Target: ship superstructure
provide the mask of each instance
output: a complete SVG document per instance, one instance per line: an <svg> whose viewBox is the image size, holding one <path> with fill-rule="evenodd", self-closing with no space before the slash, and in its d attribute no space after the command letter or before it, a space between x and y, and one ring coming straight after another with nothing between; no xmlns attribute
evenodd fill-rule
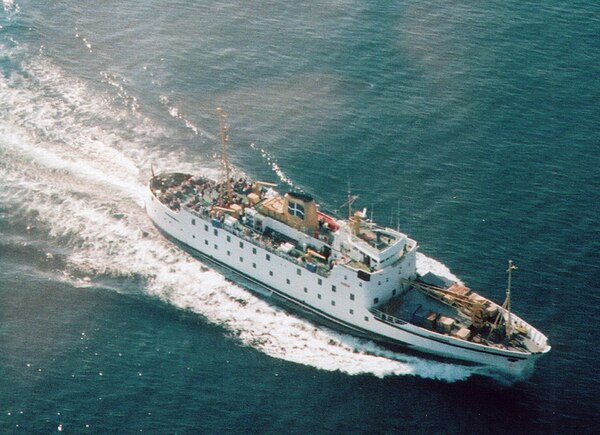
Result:
<svg viewBox="0 0 600 435"><path fill-rule="evenodd" d="M348 219L339 219L321 210L314 198L304 193L291 191L282 195L274 189L275 184L232 177L224 151L224 176L221 181L179 173L154 174L150 182L146 211L158 228L187 248L250 282L270 291L326 322L356 335L474 364L479 364L516 377L531 374L535 359L550 350L546 336L510 312L510 282L506 303L501 306L477 294L460 282L430 273L421 276L417 274L417 243L399 230L380 226L366 218L366 211L352 211L350 196ZM221 133L224 150L227 137L222 123ZM509 274L515 268L509 263Z"/></svg>

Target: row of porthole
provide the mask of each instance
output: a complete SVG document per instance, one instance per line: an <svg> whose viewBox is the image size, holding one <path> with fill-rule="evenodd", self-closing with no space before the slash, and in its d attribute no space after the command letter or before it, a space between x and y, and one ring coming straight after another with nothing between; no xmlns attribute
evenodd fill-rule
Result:
<svg viewBox="0 0 600 435"><path fill-rule="evenodd" d="M354 301L356 297L351 292L350 299ZM318 277L318 284L322 286L322 279ZM336 292L336 286L332 284L332 292ZM374 304L377 304L379 302L379 298L374 298ZM354 310L349 308L349 313L354 316ZM266 253L266 259L270 262L270 255ZM321 300L323 295L317 294L318 299ZM364 321L369 321L368 315L364 317ZM269 271L269 276L274 276L273 271ZM304 286L304 292L308 294L308 289ZM330 305L335 306L335 302L336 301L332 300ZM288 279L285 280L288 285L292 282ZM253 268L257 268L256 263L252 263ZM243 242L240 242L240 246L243 250ZM214 245L215 250L218 250L218 245ZM205 240L205 244L209 246L208 240ZM253 248L253 253L256 254L256 248ZM208 227L209 226L205 225L205 230L208 231ZM240 262L243 262L243 257L240 257ZM298 268L298 275L301 275L301 272ZM230 236L227 236L227 240L230 241ZM230 256L230 251L227 251L227 255ZM215 235L218 235L216 228L215 230ZM347 275L343 278L347 280ZM192 223L195 225L195 222ZM378 283L381 285L381 282ZM394 292L395 295L395 289Z"/></svg>
<svg viewBox="0 0 600 435"><path fill-rule="evenodd" d="M240 248L244 249L244 244L241 240L239 243ZM332 285L332 292L336 292L337 289L335 285ZM266 259L270 262L270 254L266 253ZM322 279L318 277L318 284L322 286ZM374 304L377 304L379 302L379 298L374 298ZM354 301L355 299L354 294L350 294L350 299ZM208 225L204 225L205 232L209 230ZM301 270L297 268L297 274L301 276ZM228 234L227 237L227 241L229 242L232 240ZM274 276L273 271L269 271L269 276ZM219 245L215 244L213 249L218 250L218 246ZM256 248L253 247L253 253L257 254ZM252 263L253 268L257 268L256 263ZM287 285L291 284L290 280L286 279ZM335 306L335 302L333 299L331 302L332 306ZM215 229L215 235L218 236L218 231L219 230ZM350 309L350 314L354 314L353 309ZM195 221L196 220L192 219L192 224L195 225ZM205 244L209 245L208 240L205 240ZM243 257L240 257L240 262L243 262ZM321 294L318 294L318 299L321 299ZM368 321L368 317L365 315L365 321ZM307 287L304 288L305 293L307 293ZM230 256L230 251L227 251L227 255ZM343 278L347 280L347 275ZM386 278L386 281L389 281L389 278ZM381 285L381 281L377 284ZM395 289L394 292L395 295Z"/></svg>

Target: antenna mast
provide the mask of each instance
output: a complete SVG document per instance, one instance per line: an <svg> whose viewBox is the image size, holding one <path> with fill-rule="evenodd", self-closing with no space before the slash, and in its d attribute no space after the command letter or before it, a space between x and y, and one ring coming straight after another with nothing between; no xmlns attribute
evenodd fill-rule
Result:
<svg viewBox="0 0 600 435"><path fill-rule="evenodd" d="M349 191L348 194L348 200L339 208L343 207L348 206L348 218L349 220L352 216L352 206L353 202L357 200L360 197L357 195L351 195Z"/></svg>
<svg viewBox="0 0 600 435"><path fill-rule="evenodd" d="M227 115L222 108L219 107L216 109L219 115L220 135L221 142L222 156L222 162L224 174L224 182L226 190L227 200L228 204L231 204L233 198L233 194L232 189L230 178L230 165L227 152L227 144L229 140L229 137L227 133L228 129L225 119Z"/></svg>
<svg viewBox="0 0 600 435"><path fill-rule="evenodd" d="M397 211L396 209L397 216L396 229L399 233L400 229L400 201L398 198L397 205Z"/></svg>

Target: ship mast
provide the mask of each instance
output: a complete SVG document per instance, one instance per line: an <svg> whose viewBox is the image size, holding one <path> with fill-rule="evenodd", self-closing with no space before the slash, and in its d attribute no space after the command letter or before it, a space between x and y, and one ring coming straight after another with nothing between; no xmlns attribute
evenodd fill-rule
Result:
<svg viewBox="0 0 600 435"><path fill-rule="evenodd" d="M227 152L227 144L229 140L229 137L227 133L228 127L225 121L227 114L219 107L216 109L219 115L220 137L221 141L222 161L224 176L224 184L226 189L227 201L228 205L232 203L233 195L230 177L230 165Z"/></svg>
<svg viewBox="0 0 600 435"><path fill-rule="evenodd" d="M510 259L508 262L508 267L507 271L508 275L508 283L506 293L506 298L502 306L507 312L507 319L505 323L505 333L509 338L512 332L511 319L511 286L512 270L518 269ZM499 312L493 325L488 336L488 339L491 334L497 327L502 316L502 312Z"/></svg>
<svg viewBox="0 0 600 435"><path fill-rule="evenodd" d="M508 267L507 271L508 275L508 284L506 294L506 299L503 306L508 312L506 328L506 334L510 337L512 327L511 324L511 283L512 271L518 268L513 264L512 260L508 260Z"/></svg>
<svg viewBox="0 0 600 435"><path fill-rule="evenodd" d="M357 195L351 195L350 184L348 181L348 197L347 201L339 208L343 207L348 206L348 219L352 218L352 204L360 197Z"/></svg>

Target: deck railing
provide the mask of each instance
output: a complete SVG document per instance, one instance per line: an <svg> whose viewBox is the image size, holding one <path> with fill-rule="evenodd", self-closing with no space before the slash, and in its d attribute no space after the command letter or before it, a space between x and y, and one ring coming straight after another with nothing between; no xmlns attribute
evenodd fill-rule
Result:
<svg viewBox="0 0 600 435"><path fill-rule="evenodd" d="M408 322L391 315L388 314L380 310L375 308L371 308L370 311L376 318L393 325L394 324L407 324Z"/></svg>

